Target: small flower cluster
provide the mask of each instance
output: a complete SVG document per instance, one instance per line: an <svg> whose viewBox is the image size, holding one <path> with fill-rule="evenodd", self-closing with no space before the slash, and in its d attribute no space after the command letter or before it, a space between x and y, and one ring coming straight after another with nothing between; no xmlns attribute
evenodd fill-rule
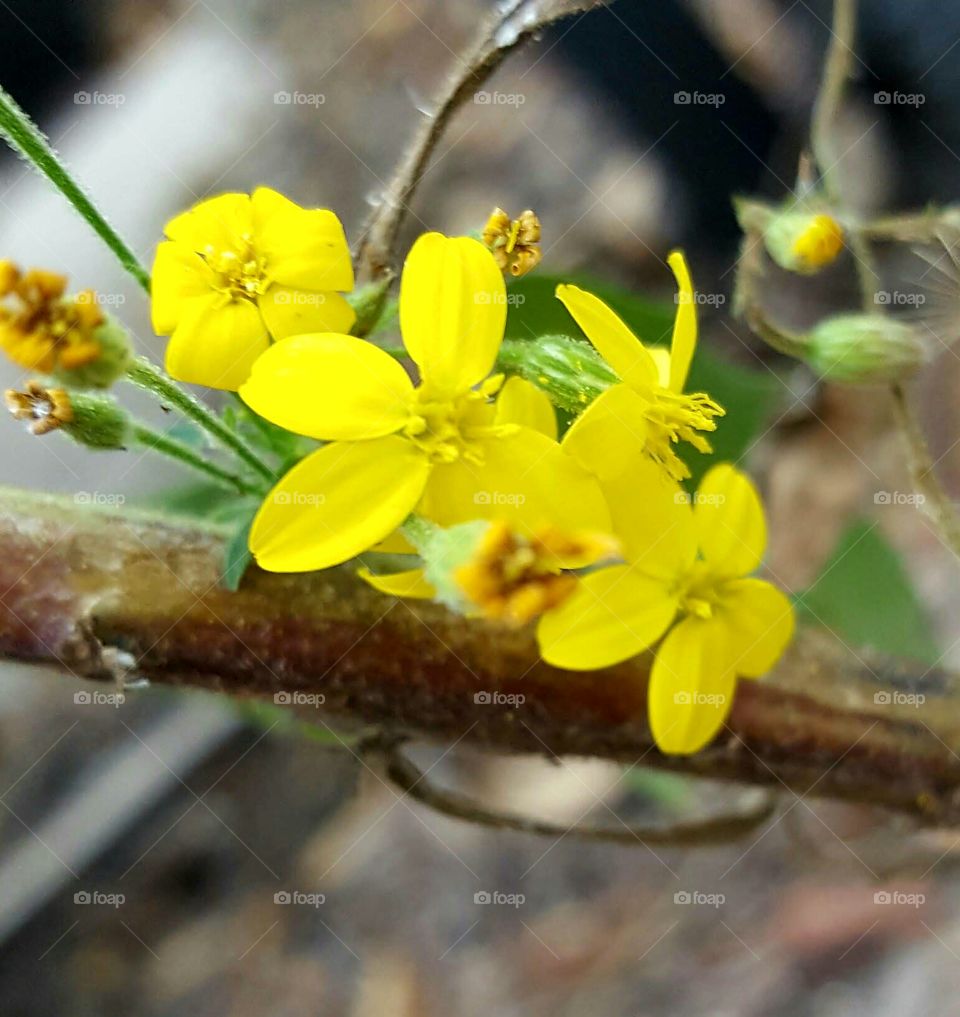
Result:
<svg viewBox="0 0 960 1017"><path fill-rule="evenodd" d="M249 194L227 194L205 201L168 222L152 274L152 317L157 333L169 336L165 367L175 380L236 392L251 418L296 451L260 505L249 531L249 549L263 570L306 573L373 554L360 575L391 596L431 596L467 615L519 626L534 622L542 656L558 668L589 670L615 665L652 648L656 654L649 687L649 722L663 752L695 753L716 735L729 711L737 677L759 677L773 666L792 636L794 615L788 599L765 580L751 578L765 550L765 522L759 497L747 477L729 464L712 468L692 498L681 485L691 476L684 448L705 453L724 409L706 393L685 391L697 341L696 301L686 261L678 251L668 259L679 289L671 348L646 347L602 299L574 285L560 285L555 294L616 379L584 406L562 435L550 389L499 369L508 309L507 282L537 266L541 223L530 210L514 220L497 208L478 239L428 233L417 238L406 258L400 283L398 318L403 349L389 351L366 337L371 324L347 299L355 283L344 230L332 211L302 208L266 187ZM21 274L2 262L0 295L15 295L23 307L0 315L0 342L21 364L50 374L70 360L101 357L95 301L65 298L63 280L40 273ZM58 427L76 431L87 404L37 384L7 396L10 410L40 433ZM251 481L202 462L199 466L248 490Z"/></svg>

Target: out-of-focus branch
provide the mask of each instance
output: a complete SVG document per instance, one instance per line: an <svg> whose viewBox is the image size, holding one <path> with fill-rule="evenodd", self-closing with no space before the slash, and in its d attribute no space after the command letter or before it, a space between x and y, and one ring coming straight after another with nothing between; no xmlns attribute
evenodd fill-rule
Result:
<svg viewBox="0 0 960 1017"><path fill-rule="evenodd" d="M591 674L559 671L538 660L535 642L527 631L499 630L450 614L438 605L396 602L363 585L349 567L308 575L271 575L251 569L237 593L218 587L225 541L217 532L148 517L109 515L49 497L0 490L0 656L56 664L78 676L111 680L131 672L159 684L200 687L237 696L273 698L277 692L323 694L321 715L334 724L379 725L394 733L512 752L586 756L649 765L899 809L927 823L960 823L960 679L942 670L929 671L917 686L919 670L857 656L819 632L802 632L774 674L761 682L741 681L727 731L711 748L691 758L666 758L655 750L646 722L647 657ZM923 706L900 705L901 693L923 691Z"/></svg>
<svg viewBox="0 0 960 1017"><path fill-rule="evenodd" d="M397 167L380 200L364 227L357 255L358 274L361 280L377 280L389 273L395 256L395 244L410 203L438 142L456 111L486 80L512 52L550 25L564 18L610 4L614 0L510 0L496 5L496 13L483 24L476 38L461 56L437 93L430 114L423 122Z"/></svg>

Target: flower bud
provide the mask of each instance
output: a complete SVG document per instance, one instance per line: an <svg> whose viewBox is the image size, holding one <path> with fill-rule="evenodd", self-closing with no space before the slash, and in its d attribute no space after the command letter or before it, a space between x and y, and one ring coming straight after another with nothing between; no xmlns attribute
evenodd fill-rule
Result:
<svg viewBox="0 0 960 1017"><path fill-rule="evenodd" d="M396 302L392 308L388 308L388 298L393 276L389 275L382 279L360 287L345 297L354 310L356 318L350 334L362 338L367 336L373 331L381 329L392 318L396 316Z"/></svg>
<svg viewBox="0 0 960 1017"><path fill-rule="evenodd" d="M61 356L52 374L56 379L75 388L108 388L126 374L133 360L133 347L126 329L111 315L105 314L100 322L91 331L91 341L98 348L96 356L73 363L68 356ZM76 303L81 306L84 301L94 301L93 295L80 293L76 298Z"/></svg>
<svg viewBox="0 0 960 1017"><path fill-rule="evenodd" d="M822 213L815 214L797 210L787 210L775 215L764 228L763 235L766 248L773 260L785 270L805 275L814 274L835 260L844 247L844 236L842 227L832 216Z"/></svg>
<svg viewBox="0 0 960 1017"><path fill-rule="evenodd" d="M5 396L6 407L16 419L29 421L29 431L38 436L60 429L79 444L95 449L106 450L120 450L126 448L131 434L131 420L126 412L113 399L46 386L37 380L28 381L25 391L7 390Z"/></svg>
<svg viewBox="0 0 960 1017"><path fill-rule="evenodd" d="M865 314L849 314L823 320L807 337L805 358L815 370L828 380L851 384L869 384L898 381L915 372L923 364L924 354L922 342L916 329L907 324L883 315Z"/></svg>
<svg viewBox="0 0 960 1017"><path fill-rule="evenodd" d="M131 422L127 412L109 397L72 392L70 398L73 415L72 420L62 428L77 443L96 450L123 450L129 445L131 431Z"/></svg>

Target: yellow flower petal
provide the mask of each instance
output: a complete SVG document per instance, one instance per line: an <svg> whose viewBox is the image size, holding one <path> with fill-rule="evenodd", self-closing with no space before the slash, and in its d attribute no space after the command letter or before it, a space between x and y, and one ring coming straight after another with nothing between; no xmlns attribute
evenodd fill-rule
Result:
<svg viewBox="0 0 960 1017"><path fill-rule="evenodd" d="M777 588L762 580L750 578L730 582L723 587L721 606L717 616L727 627L733 662L736 673L745 677L761 677L775 665L793 636L795 624L794 610L790 600Z"/></svg>
<svg viewBox="0 0 960 1017"><path fill-rule="evenodd" d="M556 441L558 436L557 418L554 406L544 391L524 379L514 376L506 381L497 398L495 419L497 424L513 423L525 426L539 432Z"/></svg>
<svg viewBox="0 0 960 1017"><path fill-rule="evenodd" d="M153 328L158 335L171 335L182 316L189 311L190 301L211 297L215 281L214 275L201 257L182 244L167 241L159 243L151 277L151 313Z"/></svg>
<svg viewBox="0 0 960 1017"><path fill-rule="evenodd" d="M601 569L584 577L571 597L557 608L544 615L538 624L537 635L542 657L551 665L573 670L590 670L609 666L630 658L649 647L661 636L675 616L678 602L663 584L624 565Z"/></svg>
<svg viewBox="0 0 960 1017"><path fill-rule="evenodd" d="M267 277L279 284L305 290L346 292L353 289L354 277L350 254L342 224L332 211L325 209L305 209L270 188L260 187L252 195L253 232L257 254L265 258Z"/></svg>
<svg viewBox="0 0 960 1017"><path fill-rule="evenodd" d="M430 478L421 512L441 525L448 526L474 519L503 519L528 538L546 523L570 531L583 530L610 532L609 512L596 480L546 436L526 428L519 428L515 434L479 441L483 462L479 464L462 459L450 464L437 465Z"/></svg>
<svg viewBox="0 0 960 1017"><path fill-rule="evenodd" d="M425 579L423 569L414 569L391 574L378 575L374 574L366 567L362 567L357 571L360 578L379 591L386 594L400 598L433 599L437 593L435 587Z"/></svg>
<svg viewBox="0 0 960 1017"><path fill-rule="evenodd" d="M614 533L621 542L626 559L647 574L672 582L687 574L692 566L697 554L697 536L689 496L665 472L658 464L646 457L642 457L634 462L631 469L601 483L601 488L610 507Z"/></svg>
<svg viewBox="0 0 960 1017"><path fill-rule="evenodd" d="M502 275L491 253L479 242L466 237L448 238L436 232L420 236L412 247L403 270L400 294L400 326L404 344L429 388L441 394L453 394L465 391L488 376L492 369L502 340L506 317L506 292Z"/></svg>
<svg viewBox="0 0 960 1017"><path fill-rule="evenodd" d="M277 340L302 334L324 332L349 333L356 319L355 313L344 297L338 293L300 290L284 286L273 285L257 300L260 310L272 337Z"/></svg>
<svg viewBox="0 0 960 1017"><path fill-rule="evenodd" d="M657 650L648 688L648 711L650 727L658 748L665 754L693 754L713 740L731 710L736 681L723 626L716 621L688 617L675 626Z"/></svg>
<svg viewBox="0 0 960 1017"><path fill-rule="evenodd" d="M669 388L675 392L682 392L684 387L695 350L697 338L697 321L694 291L687 264L682 253L675 251L668 256L668 262L678 283L677 304L671 348L670 377Z"/></svg>
<svg viewBox="0 0 960 1017"><path fill-rule="evenodd" d="M328 444L301 461L278 483L266 499L254 521L249 545L260 567L271 572L305 572L337 565L372 547L400 525L421 496L430 468L427 459L407 440L393 435L369 441Z"/></svg>
<svg viewBox="0 0 960 1017"><path fill-rule="evenodd" d="M396 432L408 421L413 385L403 368L390 356L370 343L354 337L329 333L292 336L271 346L257 361L248 380L240 389L240 396L256 413L276 424L294 432L323 440L356 440L374 438Z"/></svg>
<svg viewBox="0 0 960 1017"><path fill-rule="evenodd" d="M267 349L269 342L265 325L255 305L245 300L224 302L222 296L212 295L187 302L179 322L168 343L165 360L167 372L178 381L231 391L237 390L247 378L257 358Z"/></svg>
<svg viewBox="0 0 960 1017"><path fill-rule="evenodd" d="M203 201L168 222L165 228L167 237L184 245L194 252L204 252L210 248L219 251L234 249L242 245L242 236L251 234L253 223L253 214L250 196L242 193L227 193Z"/></svg>
<svg viewBox="0 0 960 1017"><path fill-rule="evenodd" d="M563 450L602 481L615 477L631 469L636 462L645 457L644 451L647 435L647 413L650 405L629 386L620 383L601 393L576 420L564 436Z"/></svg>
<svg viewBox="0 0 960 1017"><path fill-rule="evenodd" d="M663 388L670 388L671 355L669 350L662 346L650 346L647 349L657 368L659 385Z"/></svg>
<svg viewBox="0 0 960 1017"><path fill-rule="evenodd" d="M657 368L649 353L640 341L614 311L596 296L573 285L563 284L557 287L556 294L595 348L625 383L633 387L646 388L657 383Z"/></svg>
<svg viewBox="0 0 960 1017"><path fill-rule="evenodd" d="M711 468L700 483L696 496L695 515L700 550L712 573L719 577L737 577L747 575L759 566L766 546L766 525L761 500L753 484L747 476L729 464L720 464Z"/></svg>

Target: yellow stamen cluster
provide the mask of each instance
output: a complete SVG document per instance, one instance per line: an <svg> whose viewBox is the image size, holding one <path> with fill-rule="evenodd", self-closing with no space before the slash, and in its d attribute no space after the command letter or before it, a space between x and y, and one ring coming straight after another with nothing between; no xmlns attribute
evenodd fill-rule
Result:
<svg viewBox="0 0 960 1017"><path fill-rule="evenodd" d="M254 245L254 237L250 234L242 234L235 249L218 250L209 244L200 254L217 277L217 287L229 300L242 298L254 301L264 293L270 283L266 278L266 268L265 259L257 256Z"/></svg>
<svg viewBox="0 0 960 1017"><path fill-rule="evenodd" d="M410 420L403 433L427 454L433 463L448 464L461 459L480 465L483 460L478 446L479 440L485 437L501 437L516 430L513 425L493 425L491 399L501 388L505 377L501 374L488 377L477 390L471 390L454 398L436 398L427 386L420 386L414 393Z"/></svg>
<svg viewBox="0 0 960 1017"><path fill-rule="evenodd" d="M10 261L0 261L0 329L0 346L15 363L26 369L49 373L58 368L73 370L95 361L101 356L101 344L94 335L96 329L106 320L93 291L85 291L74 297L64 297L67 281L65 276L38 269L22 272Z"/></svg>
<svg viewBox="0 0 960 1017"><path fill-rule="evenodd" d="M491 214L483 231L482 238L485 245L493 254L500 269L516 277L523 276L537 266L541 259L540 241L541 237L541 226L539 218L532 210L524 210L518 219L514 220L502 209L496 208Z"/></svg>
<svg viewBox="0 0 960 1017"><path fill-rule="evenodd" d="M716 430L715 417L724 416L725 410L705 393L681 394L662 388L656 390L647 418L648 431L646 441L646 452L667 471L672 479L679 482L691 476L689 468L677 454L674 447L681 441L687 442L700 452L707 454L712 452L712 447L706 438L699 432Z"/></svg>
<svg viewBox="0 0 960 1017"><path fill-rule="evenodd" d="M555 527L544 527L529 538L519 535L504 520L491 522L469 562L455 570L454 578L466 598L487 618L518 626L525 624L564 602L576 589L578 578L571 573L563 571L561 563L591 563L617 554L617 545L609 538L588 533L567 533Z"/></svg>
<svg viewBox="0 0 960 1017"><path fill-rule="evenodd" d="M31 421L29 429L32 434L39 436L58 429L71 422L74 417L73 409L69 395L65 390L58 388L47 388L37 381L33 380L28 382L25 391L7 390L5 394L6 406L15 419Z"/></svg>

